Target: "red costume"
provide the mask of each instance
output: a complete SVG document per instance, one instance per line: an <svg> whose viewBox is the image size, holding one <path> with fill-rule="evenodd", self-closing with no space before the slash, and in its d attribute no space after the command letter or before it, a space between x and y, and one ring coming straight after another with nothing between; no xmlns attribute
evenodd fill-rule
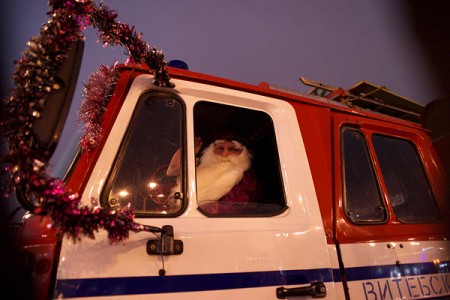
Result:
<svg viewBox="0 0 450 300"><path fill-rule="evenodd" d="M242 180L223 197L216 201L205 201L200 204L200 208L207 213L220 215L227 214L243 214L245 213L250 214L255 211L251 209L255 205L245 205L249 203L257 203L261 201L262 196L261 187L252 168L248 170L245 171Z"/></svg>

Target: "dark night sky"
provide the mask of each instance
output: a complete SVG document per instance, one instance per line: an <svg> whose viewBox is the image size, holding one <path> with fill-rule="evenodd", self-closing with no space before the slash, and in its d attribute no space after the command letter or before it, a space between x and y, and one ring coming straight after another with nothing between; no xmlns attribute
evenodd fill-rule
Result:
<svg viewBox="0 0 450 300"><path fill-rule="evenodd" d="M265 81L278 86L301 91L309 90L297 80L301 76L338 87L348 88L362 80L385 86L394 92L424 105L434 99L449 94L445 83L448 78L448 24L449 2L442 1L398 0L285 0L281 1L263 0L220 1L212 0L169 0L165 1L145 0L103 0L105 4L119 13L118 21L135 26L137 32L142 32L144 41L164 51L167 60L182 59L188 63L191 70L253 84ZM13 61L19 59L28 39L38 33L40 27L47 19L48 6L46 0L21 0L0 2L2 48L1 96L6 96L11 86L10 77L14 69ZM100 64L110 65L115 61L123 62L126 58L122 48L105 48L96 42L96 32L90 28L85 31L86 47L71 117L73 122L76 109L80 103L82 84Z"/></svg>

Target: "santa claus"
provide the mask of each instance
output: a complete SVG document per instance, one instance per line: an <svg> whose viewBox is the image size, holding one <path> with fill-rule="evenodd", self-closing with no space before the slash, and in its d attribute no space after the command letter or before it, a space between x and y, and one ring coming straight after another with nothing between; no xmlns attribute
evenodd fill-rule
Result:
<svg viewBox="0 0 450 300"><path fill-rule="evenodd" d="M252 157L247 147L232 135L222 135L221 138L217 139L210 144L203 152L196 170L197 192L197 201L200 208L209 213L224 214L240 213L247 203L254 203L260 201L260 188L252 167Z"/></svg>
<svg viewBox="0 0 450 300"><path fill-rule="evenodd" d="M222 134L204 149L197 165L196 172L197 201L200 208L209 213L232 213L236 212L237 207L241 207L246 203L253 203L258 201L261 195L259 184L252 168L252 157L249 151L245 145L236 139L235 135L229 134ZM174 155L167 171L167 175L172 176L178 175L180 162L179 151ZM197 138L195 142L196 154L201 149L202 145L201 139ZM179 185L173 189L179 191Z"/></svg>
<svg viewBox="0 0 450 300"><path fill-rule="evenodd" d="M251 168L251 155L246 147L238 141L232 140L219 139L211 143L204 151L196 170L197 188L197 200L199 204L205 201L219 201L250 202L252 197L248 192L242 192L246 189L251 190L250 180L250 172L246 172ZM251 176L253 183L255 177Z"/></svg>

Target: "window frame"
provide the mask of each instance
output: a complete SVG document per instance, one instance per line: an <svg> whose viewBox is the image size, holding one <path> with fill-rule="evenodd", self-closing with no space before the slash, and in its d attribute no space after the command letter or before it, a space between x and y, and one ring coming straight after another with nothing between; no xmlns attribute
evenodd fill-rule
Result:
<svg viewBox="0 0 450 300"><path fill-rule="evenodd" d="M440 238L449 231L446 226L447 222L444 217L448 214L445 194L442 189L441 171L436 163L437 157L431 146L430 138L426 131L417 126L383 120L362 117L356 114L350 114L339 112L333 112L332 123L333 155L333 205L334 209L333 213L335 238L338 243L352 243L376 241L386 241L394 239L429 238ZM439 213L442 217L439 221L431 223L401 223L395 216L390 203L387 203L388 219L386 223L380 224L355 224L348 220L344 212L343 186L341 152L341 129L345 126L357 128L363 132L368 139L368 146L372 154L374 150L370 136L375 133L382 134L408 140L415 145L418 155L430 185ZM383 199L387 199L387 192L383 181L380 181ZM381 174L379 162L375 158L374 163L376 174Z"/></svg>
<svg viewBox="0 0 450 300"><path fill-rule="evenodd" d="M368 143L368 139L363 130L350 126L343 126L341 129L341 148L342 180L343 204L344 214L350 222L360 225L369 224L383 224L387 222L389 217L387 199L383 195L380 183L380 177L375 168L374 163L374 153L372 153ZM367 160L368 167L370 168L369 172L373 183L378 195L379 205L377 209L381 210L384 214L383 218L379 220L364 219L358 220L351 217L351 211L348 207L350 202L348 190L354 183L347 184L347 172L346 172L348 165L346 162L347 160L345 156L346 152L346 145L344 142L344 135L348 132L356 132L362 137L362 145L365 151L364 155ZM352 205L354 205L354 199L351 199Z"/></svg>
<svg viewBox="0 0 450 300"><path fill-rule="evenodd" d="M105 181L105 184L100 193L100 202L103 207L112 208L109 204L109 193L119 170L120 163L121 163L126 152L127 144L133 129L135 120L143 101L151 97L163 97L167 99L172 99L176 101L180 104L181 113L180 128L180 139L181 147L181 177L180 184L182 192L186 191L186 178L187 174L186 157L186 106L182 98L177 95L177 94L156 89L152 89L143 92L140 94L132 113L131 117L114 158L111 169ZM167 214L147 212L132 212L136 218L175 218L184 213L188 206L188 199L184 196L180 207L176 212Z"/></svg>
<svg viewBox="0 0 450 300"><path fill-rule="evenodd" d="M267 118L267 123L270 127L270 135L272 147L271 152L272 150L271 156L274 160L275 167L273 165L272 170L276 170L277 174L278 194L280 203L271 203L274 204L278 204L280 208L275 211L266 213L235 213L231 214L209 213L200 207L197 201L195 201L198 209L202 214L209 218L253 218L270 217L282 214L285 211L289 208L287 202L281 169L281 164L274 121L270 114L265 111L250 107L245 107L227 103L221 103L205 99L198 99L193 106L194 131L196 131L195 135L198 135L199 127L196 110L199 105L204 105L221 106L229 111L234 110L239 111L243 114L259 114L263 120L263 118ZM250 206L260 204L258 203L250 203ZM205 123L204 119L199 123Z"/></svg>
<svg viewBox="0 0 450 300"><path fill-rule="evenodd" d="M188 189L189 176L188 167L188 153L187 149L188 145L187 140L187 119L191 119L186 115L194 112L187 109L185 101L182 96L170 92L166 92L158 89L152 89L143 92L138 99L131 115L130 119L115 156L114 157L111 169L105 181L105 183L100 193L100 202L102 206L109 207L108 202L108 195L111 191L112 185L119 171L119 167L120 163L123 159L129 138L132 133L134 120L139 109L141 101L148 97L156 97L161 95L166 98L176 99L182 105L181 135L182 151L181 155L182 159L182 179L180 183L184 197L181 208L176 213L164 214L149 212L134 212L135 218L176 218L183 214L189 205L189 201L194 201L194 204L203 215L209 218L246 218L251 217L256 218L275 216L281 214L289 208L287 202L281 169L281 165L274 121L268 112L256 108L248 107L244 107L234 104L217 102L213 100L196 99L192 106L193 107L202 102L208 102L217 105L223 105L238 109L241 109L263 114L269 119L272 127L271 136L274 144L273 147L276 151L274 158L276 155L276 165L278 169L278 173L280 185L281 197L280 202L283 202L276 211L268 213L242 214L209 214L202 211L194 199L188 199L190 192Z"/></svg>
<svg viewBox="0 0 450 300"><path fill-rule="evenodd" d="M390 207L392 210L392 214L396 221L405 224L424 224L437 223L442 221L442 213L439 208L438 204L436 200L436 196L434 192L428 176L424 166L424 163L419 154L418 145L412 140L402 137L375 132L372 132L369 139L374 156L379 170L380 178L382 178L382 186L385 191L386 197ZM387 177L382 168L383 162L380 161L380 156L377 151L373 138L377 136L395 140L401 141L410 145L414 155L420 165L420 171L422 171L424 180L422 183L428 187L431 199L427 200L432 202L427 202L428 205L433 204L437 212L437 216L434 220L422 221L407 221L401 218L395 208L388 186L386 177ZM410 210L409 213L413 213Z"/></svg>

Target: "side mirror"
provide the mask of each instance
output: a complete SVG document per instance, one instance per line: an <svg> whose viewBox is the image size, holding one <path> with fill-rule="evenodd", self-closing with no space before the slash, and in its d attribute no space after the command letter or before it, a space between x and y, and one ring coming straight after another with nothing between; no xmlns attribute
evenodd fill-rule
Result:
<svg viewBox="0 0 450 300"><path fill-rule="evenodd" d="M52 91L48 98L40 118L33 120L33 131L36 142L39 148L42 153L47 152L49 157L53 154L61 135L67 116L69 112L78 78L84 49L84 41L78 41L73 44L68 53L60 69L54 77L55 81L52 87Z"/></svg>

